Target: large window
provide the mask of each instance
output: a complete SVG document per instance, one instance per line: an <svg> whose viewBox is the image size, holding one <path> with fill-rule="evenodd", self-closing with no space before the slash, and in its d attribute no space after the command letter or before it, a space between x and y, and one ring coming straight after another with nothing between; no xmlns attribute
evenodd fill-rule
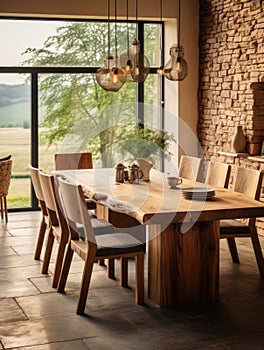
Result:
<svg viewBox="0 0 264 350"><path fill-rule="evenodd" d="M13 172L8 202L9 208L31 208L37 204L30 192L29 163L48 172L54 168L54 156L55 152L76 151L92 151L94 166L110 167L120 161L118 152L119 142L131 123L137 123L144 127L145 123L154 127L160 127L162 114L160 110L162 95L160 78L154 73L162 60L159 48L162 24L149 22L129 23L130 42L138 36L151 65L150 73L144 83L127 83L116 93L104 91L96 81L96 71L102 65L108 49L108 26L106 22L100 21L14 20L2 18L0 22L0 31L6 35L0 37L0 50L5 54L0 55L0 126L1 140L0 157L10 153L13 157ZM127 48L127 22L118 22L117 29L118 43L117 52L121 52ZM110 23L110 48L112 52L115 44L113 33L114 23Z"/></svg>

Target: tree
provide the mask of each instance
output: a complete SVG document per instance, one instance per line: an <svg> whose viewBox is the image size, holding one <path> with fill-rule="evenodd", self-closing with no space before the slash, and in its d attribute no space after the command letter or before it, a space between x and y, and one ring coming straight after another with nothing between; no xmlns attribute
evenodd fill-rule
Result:
<svg viewBox="0 0 264 350"><path fill-rule="evenodd" d="M116 93L105 91L97 84L95 74L42 74L40 78L39 88L41 95L41 102L45 111L41 126L45 131L42 135L42 139L50 145L62 141L66 138L74 139L80 151L90 150L96 158L101 158L102 166L106 167L113 166L114 162L113 151L113 145L118 141L120 133L124 136L127 122L136 121L135 103L136 95L136 84L132 83L126 84ZM41 49L29 48L24 52L30 55L30 59L24 61L24 65L43 66L100 66L106 54L108 45L107 40L108 36L107 23L97 22L72 22L58 28L56 34L48 38ZM118 24L118 53L126 48L126 25ZM135 25L130 24L131 35L135 36ZM113 35L111 35L111 47L114 48ZM156 35L150 30L150 38Z"/></svg>
<svg viewBox="0 0 264 350"><path fill-rule="evenodd" d="M29 121L25 120L23 123L23 128L25 129L29 129L30 128Z"/></svg>

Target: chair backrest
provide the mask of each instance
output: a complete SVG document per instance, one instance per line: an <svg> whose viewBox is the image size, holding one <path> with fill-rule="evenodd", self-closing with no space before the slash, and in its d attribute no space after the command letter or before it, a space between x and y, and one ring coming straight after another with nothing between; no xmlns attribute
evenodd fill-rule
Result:
<svg viewBox="0 0 264 350"><path fill-rule="evenodd" d="M0 196L5 197L7 196L10 184L11 178L12 162L11 158L10 160L1 161L0 164Z"/></svg>
<svg viewBox="0 0 264 350"><path fill-rule="evenodd" d="M241 167L237 167L236 169L234 181L234 191L236 191L244 194L253 199L258 200L259 200L260 197L263 178L263 172L257 170L246 168Z"/></svg>
<svg viewBox="0 0 264 350"><path fill-rule="evenodd" d="M179 177L190 180L196 181L198 176L201 164L201 159L196 157L186 156L182 155L184 156L181 156L179 167Z"/></svg>
<svg viewBox="0 0 264 350"><path fill-rule="evenodd" d="M31 179L34 189L36 196L39 201L45 201L44 199L44 195L42 189L42 188L39 177L39 169L34 167L30 165L29 167Z"/></svg>
<svg viewBox="0 0 264 350"><path fill-rule="evenodd" d="M58 170L65 170L84 169L92 169L93 167L92 158L92 154L87 152L83 152L85 153L67 153L55 154L55 169Z"/></svg>
<svg viewBox="0 0 264 350"><path fill-rule="evenodd" d="M84 228L85 235L89 244L96 244L95 236L90 217L85 200L81 186L66 181L58 177L59 188L59 192L64 209L66 215L70 230L72 239L84 238L82 233Z"/></svg>
<svg viewBox="0 0 264 350"><path fill-rule="evenodd" d="M53 187L54 179L53 175L47 174L43 172L40 169L39 173L39 177L40 183L41 184L44 197L47 208L53 211L56 211L56 204L54 195L53 191Z"/></svg>
<svg viewBox="0 0 264 350"><path fill-rule="evenodd" d="M231 165L225 163L215 162L209 162L208 167L205 183L211 185L218 187L228 188L229 181L231 172Z"/></svg>
<svg viewBox="0 0 264 350"><path fill-rule="evenodd" d="M50 175L45 173L41 171L39 171L39 178L42 189L45 202L48 213L51 221L54 226L58 226L59 224L57 212L57 208L54 190L54 179L53 175Z"/></svg>
<svg viewBox="0 0 264 350"><path fill-rule="evenodd" d="M69 229L67 221L65 215L62 203L61 202L58 190L58 185L54 178L54 176L49 174L44 173L41 171L39 171L39 175L44 195L47 210L52 226L56 228L56 238L63 239L67 242L69 238Z"/></svg>

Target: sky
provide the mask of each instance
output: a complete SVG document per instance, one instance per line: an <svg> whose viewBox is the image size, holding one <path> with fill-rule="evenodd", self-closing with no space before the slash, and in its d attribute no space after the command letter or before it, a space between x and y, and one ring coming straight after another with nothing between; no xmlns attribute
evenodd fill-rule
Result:
<svg viewBox="0 0 264 350"><path fill-rule="evenodd" d="M62 25L62 22L54 21L31 21L15 20L17 21L9 20L0 20L0 66L18 66L26 59L26 55L20 55L29 47L41 48L44 42L48 37L56 32L56 27ZM20 78L18 74L0 74L0 83L13 84L23 83L24 79Z"/></svg>

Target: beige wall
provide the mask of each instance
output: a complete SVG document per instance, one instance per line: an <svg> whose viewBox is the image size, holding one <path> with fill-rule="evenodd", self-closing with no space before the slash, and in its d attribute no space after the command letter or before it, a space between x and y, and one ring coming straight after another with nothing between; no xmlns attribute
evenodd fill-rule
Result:
<svg viewBox="0 0 264 350"><path fill-rule="evenodd" d="M181 2L182 11L181 20L181 43L185 49L185 58L188 62L189 72L185 80L179 83L179 115L191 130L194 135L192 136L197 136L198 112L198 99L199 77L199 4L199 0L186 0ZM180 131L179 140L181 144L186 144L186 140L189 144L185 148L190 155L197 155L197 144L198 140L195 138L188 140L185 139L186 137L185 133L181 133L181 129Z"/></svg>
<svg viewBox="0 0 264 350"><path fill-rule="evenodd" d="M188 63L189 72L184 81L178 83L165 80L165 106L167 111L175 115L175 122L177 122L176 116L179 116L180 120L178 134L179 153L177 156L178 159L183 152L195 156L199 154L197 135L198 113L198 98L199 76L199 49L198 45L199 41L199 1L195 0L181 0L181 44L185 50L185 58ZM167 20L165 23L165 63L169 58L169 49L172 44L176 42L176 20ZM178 161L174 158L174 162Z"/></svg>
<svg viewBox="0 0 264 350"><path fill-rule="evenodd" d="M105 17L107 14L107 0L38 0L0 0L0 15L16 15L49 16L83 17L96 18ZM160 18L160 0L138 0L138 18ZM176 18L177 8L177 2L174 0L163 0L163 18ZM117 0L118 10L117 12L118 16L126 16L126 0ZM135 17L135 0L129 0L129 16ZM111 0L111 5L110 5L112 16L114 13L114 0Z"/></svg>

